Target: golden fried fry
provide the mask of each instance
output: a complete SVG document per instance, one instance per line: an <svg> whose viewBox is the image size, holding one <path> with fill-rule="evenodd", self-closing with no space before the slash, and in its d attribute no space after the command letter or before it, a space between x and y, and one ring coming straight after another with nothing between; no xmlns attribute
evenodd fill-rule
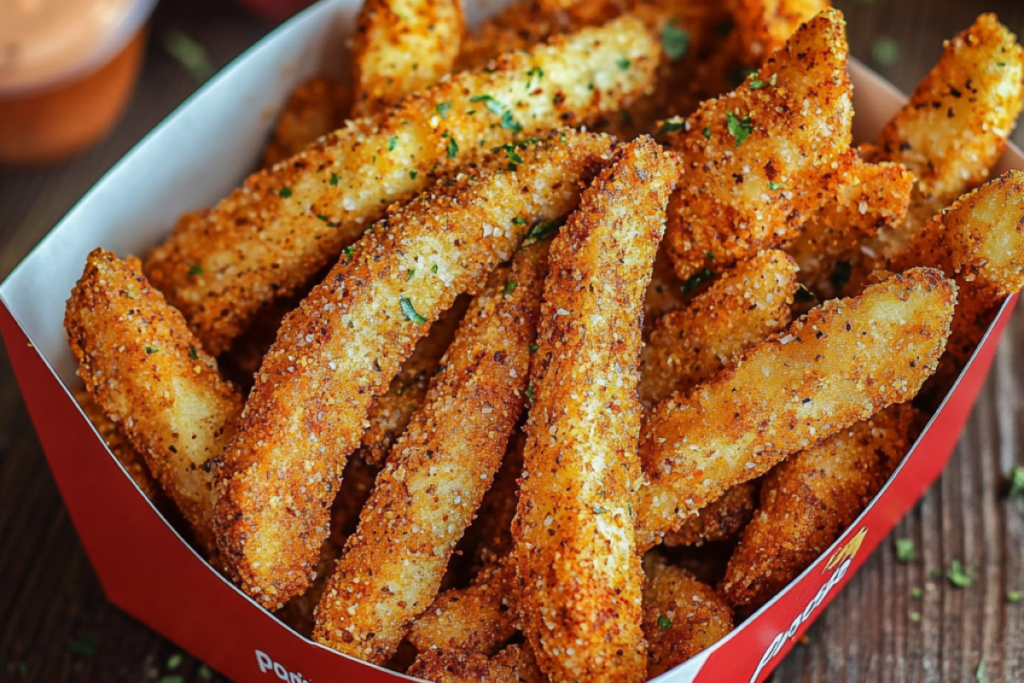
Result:
<svg viewBox="0 0 1024 683"><path fill-rule="evenodd" d="M514 550L514 542L511 532L512 522L515 516L518 502L519 480L522 474L523 462L523 454L526 438L522 431L517 431L512 437L500 468L491 487L483 499L476 519L467 534L472 532L476 541L474 553L473 570L478 572L509 555Z"/></svg>
<svg viewBox="0 0 1024 683"><path fill-rule="evenodd" d="M781 251L769 250L727 271L704 292L694 298L687 307L667 314L659 319L641 354L641 379L637 389L644 407L650 407L677 392L685 394L737 359L742 352L790 323L790 309L796 289L796 266L792 259Z"/></svg>
<svg viewBox="0 0 1024 683"><path fill-rule="evenodd" d="M646 578L643 597L643 631L648 643L648 661L646 678L653 678L688 660L726 636L733 629L733 617L731 607L710 587L700 582L689 572L679 567L672 566L655 553L647 553L643 562Z"/></svg>
<svg viewBox="0 0 1024 683"><path fill-rule="evenodd" d="M316 640L342 652L379 664L392 657L410 622L432 604L455 546L472 520L497 470L524 405L530 362L529 346L535 338L544 278L547 270L547 242L522 249L508 268L498 268L471 305L419 410L414 414L405 434L397 441L363 511L355 534L350 537L317 611Z"/></svg>
<svg viewBox="0 0 1024 683"><path fill-rule="evenodd" d="M524 630L543 670L555 681L583 680L636 681L644 675L644 648L640 625L642 579L635 547L631 499L640 473L635 452L641 409L635 393L643 297L664 223L664 208L678 173L675 161L646 135L616 151L616 155L583 197L552 245L535 357L530 376L533 403L526 426L528 439L524 454L524 475L514 533L524 594L522 605Z"/></svg>
<svg viewBox="0 0 1024 683"><path fill-rule="evenodd" d="M943 397L964 367L991 323L1004 299L1024 288L1024 171L1010 171L962 197L920 231L893 266L900 269L921 265L939 268L949 277L954 278L961 289L947 350L928 388Z"/></svg>
<svg viewBox="0 0 1024 683"><path fill-rule="evenodd" d="M735 39L740 47L740 57L745 65L758 67L777 50L783 47L792 34L805 22L809 21L816 15L832 7L829 0L728 0L727 4L735 24Z"/></svg>
<svg viewBox="0 0 1024 683"><path fill-rule="evenodd" d="M370 116L395 103L408 94L434 84L451 71L459 49L463 28L463 18L459 0L364 0L358 20L353 43L353 69L356 86L356 100L353 109L353 117Z"/></svg>
<svg viewBox="0 0 1024 683"><path fill-rule="evenodd" d="M143 276L139 260L131 257L123 262L111 253L97 248L89 256L82 276L67 303L64 324L85 387L112 421L120 426L153 475L189 523L202 550L211 556L216 549L211 524L215 495L213 461L232 434L243 403L235 388L220 378L215 360L206 353L187 327L183 318Z"/></svg>
<svg viewBox="0 0 1024 683"><path fill-rule="evenodd" d="M897 404L785 460L764 477L759 507L730 560L721 589L729 603L747 613L757 609L794 579L826 550L856 518L884 484L911 446L909 435L916 420L915 410L906 404Z"/></svg>
<svg viewBox="0 0 1024 683"><path fill-rule="evenodd" d="M757 482L749 481L734 486L726 490L723 495L702 508L694 515L686 520L678 530L667 533L662 541L667 546L700 546L707 543L729 540L737 537L749 523L756 506Z"/></svg>
<svg viewBox="0 0 1024 683"><path fill-rule="evenodd" d="M823 299L832 298L840 293L842 286L836 288L831 281L835 261L865 238L873 236L883 229L891 229L903 223L907 216L915 176L900 165L887 162L872 165L857 160L851 169L849 179L840 186L835 197L815 213L805 224L800 234L784 249L794 257L799 266L801 282Z"/></svg>
<svg viewBox="0 0 1024 683"><path fill-rule="evenodd" d="M518 627L516 560L512 557L499 560L483 569L469 587L442 592L430 607L414 621L406 637L421 654L433 650L490 656L514 635Z"/></svg>
<svg viewBox="0 0 1024 683"><path fill-rule="evenodd" d="M892 403L909 401L934 369L945 346L956 296L956 285L934 269L914 269L867 288L860 297L826 302L779 334L756 346L737 364L696 389L685 399L678 395L657 405L644 427L640 451L648 480L637 495L638 543L641 550L657 543L666 532L679 527L687 517L736 484L759 477L783 458L870 416Z"/></svg>
<svg viewBox="0 0 1024 683"><path fill-rule="evenodd" d="M685 281L719 271L762 250L794 237L804 221L830 199L854 158L849 148L852 114L850 82L846 72L848 49L841 12L833 10L820 14L794 34L788 43L735 91L705 103L686 120L668 120L661 128L665 141L681 154L683 170L679 187L670 204L666 242L679 277Z"/></svg>
<svg viewBox="0 0 1024 683"><path fill-rule="evenodd" d="M351 113L353 96L350 88L334 81L322 78L312 78L296 87L284 105L270 141L264 152L264 167L270 167L297 154L319 138L342 126Z"/></svg>
<svg viewBox="0 0 1024 683"><path fill-rule="evenodd" d="M304 589L327 530L327 514L348 455L360 442L370 401L383 392L417 342L458 294L481 285L491 269L514 252L535 219L541 225L567 214L578 202L581 182L586 182L611 148L608 138L591 134L557 130L547 139L498 150L487 162L441 182L373 227L286 320L258 375L235 440L226 447L221 495L217 509L218 543L244 590L268 606L276 606Z"/></svg>
<svg viewBox="0 0 1024 683"><path fill-rule="evenodd" d="M218 355L240 334L263 303L294 291L356 240L371 222L381 217L389 203L406 200L429 186L436 175L462 166L479 152L562 125L576 125L618 108L649 88L662 51L640 21L625 16L598 28L590 28L532 50L502 57L493 68L464 73L411 95L379 117L354 121L287 161L250 177L244 185L200 219L179 225L169 239L150 254L145 269L152 281L179 308L210 352ZM622 59L629 59L629 69L619 66Z"/></svg>
<svg viewBox="0 0 1024 683"><path fill-rule="evenodd" d="M407 673L412 676L437 683L548 683L548 678L544 676L537 666L536 659L528 643L520 645L510 645L500 653L490 658L483 655L452 651L431 650L420 655Z"/></svg>
<svg viewBox="0 0 1024 683"><path fill-rule="evenodd" d="M104 442L145 496L152 501L161 495L158 484L151 475L142 457L134 448L120 426L111 420L89 392L78 388L73 393L76 400Z"/></svg>
<svg viewBox="0 0 1024 683"><path fill-rule="evenodd" d="M374 400L367 415L368 426L363 436L358 455L367 462L376 465L382 465L395 440L404 432L413 414L422 404L432 378L437 372L441 359L451 342L469 302L469 297L464 295L457 298L451 309L445 311L431 327L426 337L420 340L412 353L391 382L387 392Z"/></svg>

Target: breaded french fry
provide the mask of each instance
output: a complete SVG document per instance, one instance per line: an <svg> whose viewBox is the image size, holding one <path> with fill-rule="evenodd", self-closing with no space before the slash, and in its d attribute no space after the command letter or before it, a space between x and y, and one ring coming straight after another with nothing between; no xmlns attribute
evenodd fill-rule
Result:
<svg viewBox="0 0 1024 683"><path fill-rule="evenodd" d="M920 231L893 266L902 269L919 265L938 268L958 283L960 293L947 350L929 387L937 396L945 394L964 367L994 318L1004 299L1024 288L1024 172L1015 170L998 177L959 199Z"/></svg>
<svg viewBox="0 0 1024 683"><path fill-rule="evenodd" d="M867 164L858 160L854 164L849 177L839 188L834 198L818 210L804 225L802 230L785 249L797 262L800 272L800 281L823 299L833 298L841 292L831 282L835 261L865 238L873 236L883 229L891 229L903 223L906 219L914 183L914 175L898 164L892 163Z"/></svg>
<svg viewBox="0 0 1024 683"><path fill-rule="evenodd" d="M828 301L788 328L750 350L740 362L694 390L686 399L678 395L659 404L646 421L640 451L647 480L637 495L638 545L642 550L656 544L666 532L676 529L694 512L722 495L728 488L760 476L780 460L873 415L887 405L911 399L936 366L948 337L957 287L936 270L919 267L867 288L860 297Z"/></svg>
<svg viewBox="0 0 1024 683"><path fill-rule="evenodd" d="M637 19L624 17L599 28L586 29L528 52L505 55L491 68L464 73L412 95L377 118L355 120L286 162L251 176L244 185L200 219L178 226L168 240L149 255L145 269L152 282L179 308L210 353L219 354L240 334L263 303L289 294L340 255L392 203L406 200L431 185L436 176L463 166L478 153L562 125L577 125L617 109L649 88L662 51L656 41ZM629 60L629 69L619 66L623 59Z"/></svg>
<svg viewBox="0 0 1024 683"><path fill-rule="evenodd" d="M413 622L407 636L408 641L422 654L432 650L478 654L490 656L512 638L519 625L517 604L518 591L516 569L516 561L514 557L501 559L483 569L467 588L451 589L440 594L431 606Z"/></svg>
<svg viewBox="0 0 1024 683"><path fill-rule="evenodd" d="M437 683L547 683L549 679L538 668L534 654L528 643L517 645L511 645L493 657L456 651L432 650L419 655L407 673L411 676Z"/></svg>
<svg viewBox="0 0 1024 683"><path fill-rule="evenodd" d="M777 50L783 47L792 34L805 22L810 21L814 16L832 7L829 0L728 0L727 5L733 18L736 42L741 47L740 58L743 63L751 67L758 67Z"/></svg>
<svg viewBox="0 0 1024 683"><path fill-rule="evenodd" d="M648 644L648 661L646 678L651 679L686 661L723 638L733 629L733 614L729 606L711 587L700 582L687 570L670 565L655 553L647 553L643 562L646 577L643 598L643 631Z"/></svg>
<svg viewBox="0 0 1024 683"><path fill-rule="evenodd" d="M76 400L104 442L145 496L151 500L157 499L161 494L158 484L149 471L142 456L136 451L119 425L111 420L90 393L83 389L77 389L72 392Z"/></svg>
<svg viewBox="0 0 1024 683"><path fill-rule="evenodd" d="M302 83L292 92L281 111L270 141L264 151L264 167L270 167L297 154L319 138L343 126L352 109L353 93L349 87L325 78L313 78Z"/></svg>
<svg viewBox="0 0 1024 683"><path fill-rule="evenodd" d="M727 271L704 292L694 298L687 307L669 313L659 319L641 354L641 378L638 388L639 398L645 407L650 407L677 392L684 394L739 358L742 352L790 323L790 309L796 289L796 264L782 251L769 250Z"/></svg>
<svg viewBox="0 0 1024 683"><path fill-rule="evenodd" d="M474 553L473 568L474 572L479 572L509 555L514 549L514 540L511 533L512 522L515 517L518 499L519 483L523 466L523 454L526 438L521 430L515 433L511 439L500 468L482 502L476 519L467 534L472 533L476 541Z"/></svg>
<svg viewBox="0 0 1024 683"><path fill-rule="evenodd" d="M748 481L729 488L718 498L699 510L696 514L687 519L678 530L667 533L663 540L664 545L671 547L678 546L700 546L704 544L734 539L740 534L750 521L756 507L757 485L755 481Z"/></svg>
<svg viewBox="0 0 1024 683"><path fill-rule="evenodd" d="M373 227L283 323L276 343L266 357L240 423L237 438L225 448L222 488L217 511L218 543L244 590L266 605L276 606L304 589L327 531L327 513L347 457L360 441L370 400L384 392L400 365L439 314L450 307L458 294L482 284L488 272L513 253L536 220L540 225L561 218L578 203L581 188L609 152L610 140L593 134L556 130L548 139L498 150L487 162L441 182Z"/></svg>
<svg viewBox="0 0 1024 683"><path fill-rule="evenodd" d="M727 601L736 609L748 613L757 609L793 580L826 550L856 518L884 484L911 446L909 435L918 416L908 404L897 404L824 440L784 461L764 477L759 507L730 559L721 589Z"/></svg>
<svg viewBox="0 0 1024 683"><path fill-rule="evenodd" d="M140 261L132 256L123 261L108 251L96 249L88 257L84 271L67 302L64 323L85 387L112 421L120 426L153 475L193 529L197 542L205 554L213 555L216 547L211 523L215 499L213 460L232 436L243 401L234 387L220 378L215 360L202 349L182 317L142 275Z"/></svg>
<svg viewBox="0 0 1024 683"><path fill-rule="evenodd" d="M532 405L526 427L528 439L524 454L524 475L514 530L523 595L523 628L543 670L554 680L639 681L644 671L644 642L639 627L643 578L635 548L632 497L640 473L635 449L642 411L635 394L644 293L664 225L664 209L678 174L674 159L647 135L617 150L614 158L582 196L579 209L571 215L552 245L536 351L530 373Z"/></svg>
<svg viewBox="0 0 1024 683"><path fill-rule="evenodd" d="M705 277L795 236L801 225L835 193L854 157L850 150L851 86L846 70L848 50L842 13L830 9L800 28L764 66L733 92L706 102L686 120L668 120L661 128L664 141L681 154L683 170L679 186L670 203L666 243L679 277L685 281Z"/></svg>
<svg viewBox="0 0 1024 683"><path fill-rule="evenodd" d="M509 267L495 270L481 294L475 297L419 410L413 416L405 433L396 443L360 516L359 527L348 541L317 610L316 640L340 651L379 664L393 656L410 623L433 603L455 545L472 521L500 463L525 403L530 360L529 346L535 338L544 278L547 270L547 242L521 249Z"/></svg>
<svg viewBox="0 0 1024 683"><path fill-rule="evenodd" d="M451 71L459 49L463 28L463 19L460 0L364 0L358 19L353 42L353 72L356 88L353 117L370 116L395 103L408 94L434 84Z"/></svg>
<svg viewBox="0 0 1024 683"><path fill-rule="evenodd" d="M373 465L382 465L396 439L404 432L412 416L421 405L426 394L432 377L437 373L440 362L452 340L469 302L469 297L464 295L457 298L451 309L445 311L431 327L426 337L420 340L390 384L387 392L374 400L367 415L368 426L362 438L362 445L357 452L360 458Z"/></svg>

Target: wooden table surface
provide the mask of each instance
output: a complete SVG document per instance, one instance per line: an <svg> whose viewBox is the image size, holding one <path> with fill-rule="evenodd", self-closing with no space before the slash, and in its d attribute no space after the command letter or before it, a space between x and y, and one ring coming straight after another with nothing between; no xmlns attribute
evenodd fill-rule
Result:
<svg viewBox="0 0 1024 683"><path fill-rule="evenodd" d="M1024 437L1018 426L1024 407L1024 314L1014 317L968 427L945 474L892 535L916 540L917 559L909 564L898 563L892 543L884 543L779 667L773 682L923 681L966 682L1024 681L1024 602L1010 604L1007 592L1024 589L1024 505L1005 500L1005 476L1014 463L1024 463L1019 453ZM0 681L184 682L218 679L205 666L106 602L48 471L5 355L0 354ZM161 47L169 31L182 30L205 47L215 67L222 66L272 28L228 1L164 0L156 13L140 85L122 122L105 142L67 163L40 169L0 168L0 276L4 276L114 162L196 88L196 83ZM907 92L940 56L942 40L967 27L980 10L995 11L1017 34L1024 34L1024 0L901 0L835 0L847 14L852 52ZM978 569L974 585L961 590L932 574L955 559ZM892 58L892 40L900 48L897 60ZM1014 140L1024 143L1020 129Z"/></svg>

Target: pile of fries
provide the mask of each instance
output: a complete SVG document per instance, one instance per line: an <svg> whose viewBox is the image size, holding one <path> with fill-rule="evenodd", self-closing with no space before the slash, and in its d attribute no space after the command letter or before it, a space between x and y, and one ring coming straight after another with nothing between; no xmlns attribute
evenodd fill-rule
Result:
<svg viewBox="0 0 1024 683"><path fill-rule="evenodd" d="M1024 50L991 14L946 43L945 54L874 143L851 147L852 102L844 19L823 0L518 0L473 33L466 33L458 0L366 0L354 44L354 88L321 79L301 85L286 105L266 154L267 165L214 207L189 213L143 261L95 249L67 304L65 324L85 388L79 399L143 491L179 512L197 548L249 595L300 632L344 653L433 681L644 681L709 647L788 584L842 533L887 480L965 364L1004 299L1024 286L1024 172L988 180L1024 101Z"/></svg>

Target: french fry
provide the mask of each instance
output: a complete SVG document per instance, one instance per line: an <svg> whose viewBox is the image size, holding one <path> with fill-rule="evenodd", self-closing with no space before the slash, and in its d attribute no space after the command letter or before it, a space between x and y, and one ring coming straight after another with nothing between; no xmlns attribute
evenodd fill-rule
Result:
<svg viewBox="0 0 1024 683"><path fill-rule="evenodd" d="M547 683L548 679L538 668L535 657L528 643L520 645L511 645L493 657L456 651L432 650L420 655L408 673L412 676L437 683Z"/></svg>
<svg viewBox="0 0 1024 683"><path fill-rule="evenodd" d="M700 546L704 544L729 540L738 537L751 519L756 506L757 486L756 482L748 481L729 488L721 496L702 508L697 513L686 520L678 530L667 533L663 540L664 545L671 547L680 546Z"/></svg>
<svg viewBox="0 0 1024 683"><path fill-rule="evenodd" d="M526 426L528 439L524 454L524 476L514 530L524 595L521 606L524 630L543 670L555 681L583 680L638 681L644 673L644 644L640 627L642 576L635 548L631 501L639 473L635 452L641 409L635 393L643 297L664 224L664 208L678 172L674 159L646 135L617 150L615 158L584 193L581 202L552 244L536 351L530 374L532 404Z"/></svg>
<svg viewBox="0 0 1024 683"><path fill-rule="evenodd" d="M215 499L215 459L231 436L243 403L237 390L219 377L216 361L206 353L187 327L183 318L143 276L139 260L131 257L123 261L108 251L96 249L88 256L84 272L67 302L64 324L85 388L112 421L119 425L152 474L189 523L203 552L212 557L217 551L211 523Z"/></svg>
<svg viewBox="0 0 1024 683"><path fill-rule="evenodd" d="M907 404L897 404L788 458L764 477L759 507L730 559L721 589L727 601L736 609L748 614L757 609L799 575L845 531L882 487L911 446L910 435L920 415Z"/></svg>
<svg viewBox="0 0 1024 683"><path fill-rule="evenodd" d="M297 154L319 138L343 126L352 109L353 95L351 88L326 78L313 78L300 84L291 94L282 109L270 141L264 151L264 167L270 167Z"/></svg>
<svg viewBox="0 0 1024 683"><path fill-rule="evenodd" d="M473 569L477 573L490 566L509 555L514 550L514 542L511 532L512 522L516 513L520 478L522 474L523 462L523 452L526 436L518 429L512 438L500 468L480 507L477 518L470 530L474 536L475 543Z"/></svg>
<svg viewBox="0 0 1024 683"><path fill-rule="evenodd" d="M848 51L842 14L835 10L823 12L801 28L758 71L733 92L706 102L686 120L670 119L663 124L660 133L666 143L680 154L684 171L671 202L665 240L680 280L692 282L794 237L805 220L829 200L855 158L850 150L851 86L846 70Z"/></svg>
<svg viewBox="0 0 1024 683"><path fill-rule="evenodd" d="M513 253L528 232L539 230L568 213L579 200L580 184L589 180L611 147L607 137L557 130L547 139L498 150L487 162L440 183L375 226L286 319L260 371L241 420L237 437L226 446L217 516L220 549L244 590L267 606L276 606L304 590L328 529L327 514L348 455L360 442L370 401L383 392L432 322L465 290L481 286L490 270Z"/></svg>
<svg viewBox="0 0 1024 683"><path fill-rule="evenodd" d="M581 124L620 107L649 88L662 51L640 21L625 16L598 28L589 28L532 50L503 56L495 67L464 73L412 95L377 118L355 120L286 162L251 176L242 187L197 220L181 223L167 241L153 250L146 261L146 272L151 280L184 315L206 348L215 355L226 349L267 301L290 294L340 255L391 203L404 201L430 186L436 176L463 166L479 152L544 132L556 126ZM623 59L629 60L629 69L619 66Z"/></svg>
<svg viewBox="0 0 1024 683"><path fill-rule="evenodd" d="M960 289L959 301L953 320L949 343L935 375L929 382L929 390L943 397L961 372L991 323L1004 299L1024 288L1024 171L1010 171L960 198L923 228L893 265L898 269L922 265L938 268L956 281Z"/></svg>
<svg viewBox="0 0 1024 683"><path fill-rule="evenodd" d="M434 600L455 545L473 519L500 463L524 405L530 364L529 346L535 338L547 261L547 242L520 250L510 267L496 269L483 291L473 301L420 408L413 416L406 433L397 441L364 509L355 534L349 538L317 610L316 640L342 652L380 664L393 656L411 621L429 607Z"/></svg>
<svg viewBox="0 0 1024 683"><path fill-rule="evenodd" d="M860 297L828 301L788 328L751 349L738 364L722 372L684 398L678 395L659 404L646 422L640 449L647 481L637 494L638 546L643 550L659 542L666 532L676 529L692 514L723 494L728 488L760 476L782 459L869 417L890 404L910 400L935 369L949 333L957 287L936 270L919 267L867 288Z"/></svg>
<svg viewBox="0 0 1024 683"><path fill-rule="evenodd" d="M394 104L408 94L432 85L451 71L459 49L464 24L460 0L364 0L359 16L353 41L353 69L356 86L353 117L370 116Z"/></svg>
<svg viewBox="0 0 1024 683"><path fill-rule="evenodd" d="M643 631L648 644L648 660L646 679L652 679L682 663L714 644L733 629L733 614L727 603L710 587L696 580L692 574L684 569L670 565L655 553L648 553L644 558L645 583L643 599Z"/></svg>

